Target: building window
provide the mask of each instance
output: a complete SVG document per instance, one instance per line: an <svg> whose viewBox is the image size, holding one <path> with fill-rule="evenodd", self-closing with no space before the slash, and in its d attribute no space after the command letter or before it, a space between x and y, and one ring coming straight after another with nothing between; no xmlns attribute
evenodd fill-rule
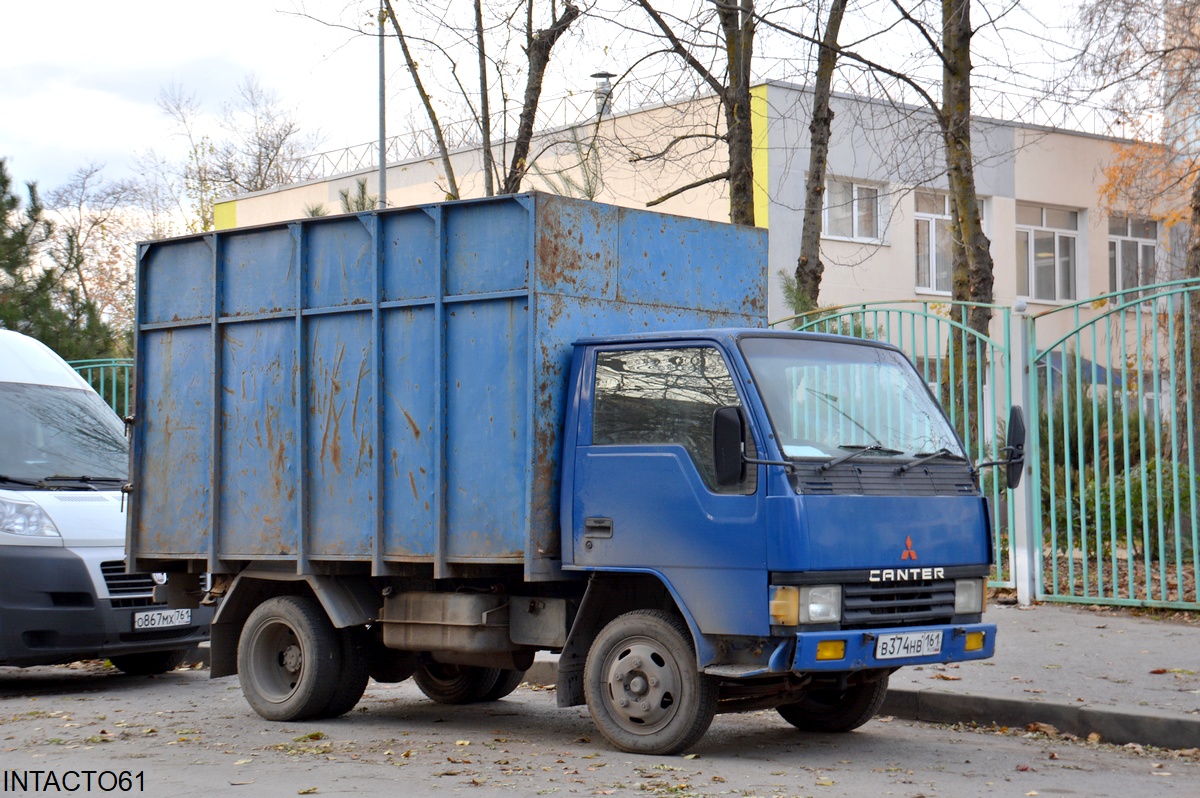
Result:
<svg viewBox="0 0 1200 798"><path fill-rule="evenodd" d="M1022 203L1016 205L1016 218L1017 294L1037 300L1066 301L1075 299L1077 295L1077 280L1079 212Z"/></svg>
<svg viewBox="0 0 1200 798"><path fill-rule="evenodd" d="M878 187L831 179L826 183L825 204L824 234L829 237L878 241L880 236L879 191Z"/></svg>
<svg viewBox="0 0 1200 798"><path fill-rule="evenodd" d="M1109 257L1109 290L1113 292L1156 283L1155 261L1158 228L1155 221L1138 217L1114 216L1109 219L1108 253Z"/></svg>
<svg viewBox="0 0 1200 798"><path fill-rule="evenodd" d="M915 250L916 288L947 293L951 293L952 263L952 249L951 220L949 210L949 199L947 195L930 191L916 190L915 195Z"/></svg>

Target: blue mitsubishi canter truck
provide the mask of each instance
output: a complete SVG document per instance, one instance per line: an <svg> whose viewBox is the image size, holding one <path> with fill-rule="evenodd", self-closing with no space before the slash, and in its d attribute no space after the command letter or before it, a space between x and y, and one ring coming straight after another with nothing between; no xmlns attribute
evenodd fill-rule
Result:
<svg viewBox="0 0 1200 798"><path fill-rule="evenodd" d="M261 717L281 721L341 715L359 701L369 678L394 682L412 677L425 696L448 705L497 700L516 688L537 651L558 652L558 704L587 704L599 731L619 750L646 753L682 752L702 737L716 712L772 708L799 729L836 732L858 728L879 710L891 673L901 666L983 659L994 653L996 626L983 622L985 582L993 556L987 509L961 442L913 366L892 346L862 340L764 330L767 283L765 232L534 193L299 221L146 243L140 250L128 553L130 569L169 572L170 606L189 607L202 574L213 573L212 676L239 675L244 696Z"/></svg>

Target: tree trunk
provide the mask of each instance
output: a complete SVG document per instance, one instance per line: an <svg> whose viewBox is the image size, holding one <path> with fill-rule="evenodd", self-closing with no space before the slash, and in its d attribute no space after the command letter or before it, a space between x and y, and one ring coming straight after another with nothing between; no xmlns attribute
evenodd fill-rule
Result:
<svg viewBox="0 0 1200 798"><path fill-rule="evenodd" d="M830 9L822 44L819 51L814 87L812 118L810 124L810 161L807 179L800 254L795 271L798 306L792 309L796 314L816 309L824 266L820 259L820 243L827 164L833 114L830 105L833 75L838 56L837 45L840 26L848 0L834 0Z"/></svg>
<svg viewBox="0 0 1200 798"><path fill-rule="evenodd" d="M726 122L728 142L730 198L730 221L735 224L753 226L755 222L754 212L753 138L752 133L750 84L754 34L754 0L735 0L730 3L717 3L717 11L726 41L728 69L728 84L722 98Z"/></svg>
<svg viewBox="0 0 1200 798"><path fill-rule="evenodd" d="M391 0L384 0L390 20L401 45L407 68L413 79L431 124L447 180L446 196L448 200L459 199L459 191L443 133L430 98L418 74L418 67L408 47L407 40L403 33L393 9Z"/></svg>
<svg viewBox="0 0 1200 798"><path fill-rule="evenodd" d="M1176 380L1176 417L1182 425L1187 423L1189 402L1193 409L1200 407L1200 387L1195 376L1200 369L1200 334L1196 331L1200 323L1200 287L1194 287L1185 297L1184 302L1174 320L1176 340L1175 360L1177 369L1184 370L1190 357L1192 373L1185 373L1185 378ZM1184 273L1184 278L1200 278L1200 176L1193 183L1190 198L1190 237ZM1196 420L1196 425L1185 430L1179 437L1181 449L1179 462L1189 462L1192 456L1200 462L1200 420Z"/></svg>
<svg viewBox="0 0 1200 798"><path fill-rule="evenodd" d="M943 18L943 103L941 119L952 211L953 257L952 291L955 302L992 303L993 267L989 241L983 232L974 178L970 135L971 65L970 48L972 32L970 21L970 0L942 0ZM978 413L983 404L980 395L982 388L980 376L985 370L981 357L981 337L987 338L992 308L971 306L959 318L975 333L963 336L951 335L950 347L953 405L960 432L976 456L982 456Z"/></svg>
<svg viewBox="0 0 1200 798"><path fill-rule="evenodd" d="M578 8L568 3L549 28L537 31L530 39L527 51L529 70L517 135L514 142L513 153L508 173L504 183L503 194L516 194L529 167L528 159L544 76L554 44L581 13Z"/></svg>
<svg viewBox="0 0 1200 798"><path fill-rule="evenodd" d="M490 116L486 64L486 56L482 12L482 0L475 0L475 17L480 84L481 106L481 115L480 124L482 139L482 163L484 175L485 196L494 196L493 164L492 149L490 131Z"/></svg>

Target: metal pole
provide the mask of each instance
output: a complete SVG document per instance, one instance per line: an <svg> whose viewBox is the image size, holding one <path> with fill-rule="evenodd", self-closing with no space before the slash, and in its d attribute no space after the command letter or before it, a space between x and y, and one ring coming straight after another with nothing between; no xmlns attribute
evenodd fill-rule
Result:
<svg viewBox="0 0 1200 798"><path fill-rule="evenodd" d="M383 209L387 207L387 154L386 131L386 112L385 90L386 86L385 63L385 39L384 32L387 19L387 10L383 1L381 0L378 22L379 91L378 103L379 147L378 208Z"/></svg>
<svg viewBox="0 0 1200 798"><path fill-rule="evenodd" d="M1041 543L1035 536L1036 524L1034 518L1038 470L1034 462L1039 455L1036 446L1027 445L1025 450L1026 472L1020 488L1014 491L1014 510L1012 522L1014 541L1014 560L1012 564L1012 578L1017 590L1019 604L1026 607L1037 599L1040 577ZM1028 430L1034 430L1038 422L1036 405L1032 401L1031 383L1036 377L1032 360L1032 322L1021 300L1014 308L1018 336L1016 346L1010 349L1010 365L1013 370L1012 380L1016 387L1017 401L1025 405Z"/></svg>

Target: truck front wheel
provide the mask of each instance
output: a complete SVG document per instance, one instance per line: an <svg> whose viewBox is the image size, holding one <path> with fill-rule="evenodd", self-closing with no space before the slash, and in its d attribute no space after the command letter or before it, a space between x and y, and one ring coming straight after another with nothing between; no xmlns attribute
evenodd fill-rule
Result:
<svg viewBox="0 0 1200 798"><path fill-rule="evenodd" d="M617 748L632 753L663 755L678 753L694 745L708 729L716 710L718 693L716 680L697 670L694 648L687 627L677 615L657 610L639 610L618 617L601 631L589 650L585 667L584 689L590 713L600 732Z"/></svg>
<svg viewBox="0 0 1200 798"><path fill-rule="evenodd" d="M790 724L803 731L823 733L838 733L851 731L867 723L879 710L885 700L888 684L888 675L884 674L879 680L860 683L844 690L832 689L813 690L808 692L800 702L779 706L776 711Z"/></svg>
<svg viewBox="0 0 1200 798"><path fill-rule="evenodd" d="M243 628L238 644L238 667L243 693L251 706L261 717L276 721L292 721L321 717L337 691L342 669L342 640L317 602L309 597L288 595L271 598L252 611Z"/></svg>

